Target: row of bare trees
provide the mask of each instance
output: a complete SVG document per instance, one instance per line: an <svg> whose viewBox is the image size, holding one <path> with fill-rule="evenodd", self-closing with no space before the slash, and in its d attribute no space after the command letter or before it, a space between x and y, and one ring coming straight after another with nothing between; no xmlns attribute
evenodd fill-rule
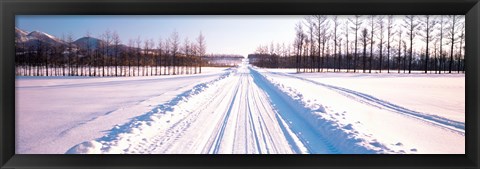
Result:
<svg viewBox="0 0 480 169"><path fill-rule="evenodd" d="M404 16L392 15L346 16L315 15L307 17L295 26L295 40L291 45L280 44L260 45L254 54L249 55L250 61L255 66L277 68L296 68L297 72L321 72L325 71L360 72L369 73L373 71L381 73L383 71L387 72L410 73L414 71L437 73L449 73L456 72L461 73L465 71L465 54L464 50L465 40L465 23L463 15L422 15L408 15Z"/></svg>
<svg viewBox="0 0 480 169"><path fill-rule="evenodd" d="M165 75L194 74L201 73L203 64L202 58L206 53L206 43L204 35L201 32L194 42L186 38L181 42L178 32L174 31L169 37L165 39L159 38L157 42L152 39L147 39L143 40L139 37L128 41L128 45L123 45L118 34L108 30L97 38L94 38L87 32L86 36L74 42L71 34L57 43L49 43L41 40L17 41L16 46L16 74L23 76L148 76Z"/></svg>

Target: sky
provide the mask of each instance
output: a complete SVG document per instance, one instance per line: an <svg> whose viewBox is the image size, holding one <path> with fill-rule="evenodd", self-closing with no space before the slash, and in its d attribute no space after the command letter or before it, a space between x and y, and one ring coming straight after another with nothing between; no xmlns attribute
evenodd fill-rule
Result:
<svg viewBox="0 0 480 169"><path fill-rule="evenodd" d="M35 31L40 31L50 34L59 38L71 34L75 40L85 36L89 31L91 36L99 38L106 30L116 31L119 35L123 44L128 45L129 39L136 39L139 37L143 41L152 39L156 44L161 37L164 41L176 30L179 34L182 45L187 37L191 41L195 41L201 31L204 36L207 46L207 54L234 54L241 55L245 57L249 54L254 53L259 45L282 44L291 45L295 37L295 25L302 21L305 22L306 15L157 15L153 16L147 15L139 15L135 16L129 15L16 15L16 24L17 27L28 32ZM401 26L403 23L404 15L396 15L394 18L394 29L398 28L405 29ZM416 36L414 42L414 49L421 50L425 46L420 36ZM338 18L341 24L340 32L345 26L344 24L349 16L341 14ZM363 23L361 27L369 28L368 23L368 16L361 16ZM417 21L425 16L416 16ZM333 23L329 23L331 28Z"/></svg>
<svg viewBox="0 0 480 169"><path fill-rule="evenodd" d="M84 15L80 16L72 15L16 15L16 24L17 27L28 32L35 31L39 31L47 33L60 38L72 33L74 39L84 37L88 31L94 37L98 37L107 30L118 32L123 44L128 44L129 39L135 39L139 36L142 40L153 39L156 43L160 38L164 39L168 38L172 32L178 31L182 44L187 37L191 42L196 39L201 31L204 36L207 43L207 53L226 54L239 54L245 56L254 52L258 46L272 43L292 43L295 37L295 25L306 16L277 15L273 16L263 15L222 16L204 15L182 15L134 16L124 16L118 15L106 16Z"/></svg>

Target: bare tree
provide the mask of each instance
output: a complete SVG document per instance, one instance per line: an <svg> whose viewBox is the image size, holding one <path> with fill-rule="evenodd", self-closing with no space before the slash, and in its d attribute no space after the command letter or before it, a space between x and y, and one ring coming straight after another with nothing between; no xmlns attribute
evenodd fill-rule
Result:
<svg viewBox="0 0 480 169"><path fill-rule="evenodd" d="M340 24L339 20L338 22L338 17L336 16L335 15L332 19L334 27L333 28L333 33L334 49L334 68L333 66L334 72L336 71L335 64L336 66L337 56L338 58L337 53L337 46L338 40L337 31Z"/></svg>
<svg viewBox="0 0 480 169"><path fill-rule="evenodd" d="M450 74L452 70L453 60L454 50L454 46L455 42L459 39L456 36L458 24L460 21L459 15L449 15L450 22L449 25L448 29L449 29L448 35L450 42L451 47L450 54L449 68L449 72Z"/></svg>
<svg viewBox="0 0 480 169"><path fill-rule="evenodd" d="M401 52L402 46L401 48L402 40L402 36L403 32L400 26L397 31L398 37L398 58L397 58L398 60L397 65L398 69L398 73L400 73L401 67Z"/></svg>
<svg viewBox="0 0 480 169"><path fill-rule="evenodd" d="M314 38L315 30L316 26L315 19L313 16L309 16L305 18L306 22L307 22L306 25L308 29L308 31L310 42L310 49L309 56L310 61L308 62L309 64L310 72L314 72L313 71L315 67L314 62L315 64L314 48L315 42Z"/></svg>
<svg viewBox="0 0 480 169"><path fill-rule="evenodd" d="M173 33L172 31L171 37L170 35L171 45L172 60L173 70L173 75L176 75L177 73L176 67L177 65L177 54L179 50L180 39L179 38L178 32L175 29Z"/></svg>
<svg viewBox="0 0 480 169"><path fill-rule="evenodd" d="M344 29L343 29L346 41L345 40L346 48L346 59L347 64L346 68L347 70L345 71L349 72L350 67L351 63L350 64L351 59L349 55L349 28L350 30L349 25L350 27L349 23L350 23L349 21L345 21L344 24L345 25Z"/></svg>
<svg viewBox="0 0 480 169"><path fill-rule="evenodd" d="M164 74L166 74L170 75L170 63L171 65L170 58L170 51L171 41L169 37L168 39L166 39L164 47L165 47L165 51L164 64L165 62L164 69ZM167 68L168 66L168 70Z"/></svg>
<svg viewBox="0 0 480 169"><path fill-rule="evenodd" d="M437 52L438 54L437 50L439 48L437 47L439 43L439 38L434 38L434 70L436 75L438 72L438 65Z"/></svg>
<svg viewBox="0 0 480 169"><path fill-rule="evenodd" d="M442 49L443 45L443 36L444 36L443 32L445 28L444 27L445 24L444 17L443 15L440 15L440 22L439 20L440 26L439 31L440 31L438 35L440 39L439 40L439 61L440 59L439 68L439 74L443 71L441 70L445 70L445 66L444 60L445 62L445 56Z"/></svg>
<svg viewBox="0 0 480 169"><path fill-rule="evenodd" d="M197 58L195 57L199 55L198 52L199 54L199 49L196 42L194 41L192 41L190 45L192 58L192 65L190 65L194 67L193 68L192 72L195 74L197 73L196 71L196 67L195 67L197 63L196 60Z"/></svg>
<svg viewBox="0 0 480 169"><path fill-rule="evenodd" d="M420 22L416 21L416 17L413 15L406 15L404 21L404 27L408 30L406 35L410 37L410 43L409 56L409 60L408 69L409 69L408 73L411 73L412 64L413 56L413 47L414 39L417 34L419 23Z"/></svg>
<svg viewBox="0 0 480 169"><path fill-rule="evenodd" d="M111 75L110 74L110 67L112 64L112 57L110 55L110 47L112 44L112 38L111 31L108 29L107 29L104 34L104 40L105 46L104 44L105 53L104 55L108 61L109 62L107 68L107 76ZM104 68L105 66L107 64L104 64ZM105 75L105 70L104 72L104 77Z"/></svg>
<svg viewBox="0 0 480 169"><path fill-rule="evenodd" d="M136 51L135 53L136 50L134 48L135 41L131 39L129 41L128 50L129 52L126 58L128 61L128 76L132 76L131 71L131 59L132 61L131 57L135 55ZM133 75L134 77L134 74Z"/></svg>
<svg viewBox="0 0 480 169"><path fill-rule="evenodd" d="M338 43L338 57L337 55L338 59L338 71L341 72L342 66L342 42L343 38L341 37L340 37L337 39Z"/></svg>
<svg viewBox="0 0 480 169"><path fill-rule="evenodd" d="M161 59L163 51L163 44L164 46L163 41L161 37L158 39L157 50L158 53L157 56L156 60L155 73L156 71L155 75L161 75L161 66L162 64ZM158 69L157 71L158 66L160 69L160 73L158 73ZM159 66L160 64L160 68Z"/></svg>
<svg viewBox="0 0 480 169"><path fill-rule="evenodd" d="M374 22L375 24L375 15L371 15L369 16L370 22L370 27L371 31L370 36L371 36L369 40L370 40L370 49L369 66L369 72L370 74L372 69L373 63L372 65L373 53L374 37L375 26Z"/></svg>
<svg viewBox="0 0 480 169"><path fill-rule="evenodd" d="M361 35L361 39L363 43L363 73L367 72L366 71L366 49L367 45L368 33L368 29L364 28L361 33L362 33Z"/></svg>
<svg viewBox="0 0 480 169"><path fill-rule="evenodd" d="M206 53L206 44L205 37L204 37L202 32L200 32L199 36L197 38L197 50L199 57L198 56L199 60L199 73L203 72L202 71L202 62L203 64L202 58Z"/></svg>
<svg viewBox="0 0 480 169"><path fill-rule="evenodd" d="M355 15L355 19L349 19L350 22L355 26L351 27L355 32L354 55L354 66L353 64L354 69L354 73L356 72L358 56L357 49L358 33L358 29L359 31L361 24L362 26L362 21L360 19L360 15Z"/></svg>
<svg viewBox="0 0 480 169"><path fill-rule="evenodd" d="M150 69L150 77L152 74L151 62L152 60L150 56L151 50L153 47L154 46L153 41L152 39L146 39L144 42L144 61L143 63L145 68L143 72L144 72L144 76L149 76L149 67Z"/></svg>
<svg viewBox="0 0 480 169"><path fill-rule="evenodd" d="M430 17L432 16L429 15L425 15L425 17L420 21L423 28L423 32L420 35L425 43L426 44L425 53L425 72L426 74L428 70L429 60L429 44L432 40L433 36L432 35L434 28L437 23L437 21Z"/></svg>
<svg viewBox="0 0 480 169"><path fill-rule="evenodd" d="M315 21L316 31L315 29L315 34L318 47L317 50L317 72L323 71L324 59L323 53L324 49L324 43L323 43L326 38L326 34L328 27L327 16L323 15L314 15L313 17ZM297 35L298 37L298 33L297 31Z"/></svg>
<svg viewBox="0 0 480 169"><path fill-rule="evenodd" d="M117 32L116 31L112 34L114 49L115 66L115 76L118 76L117 68L118 68L119 49L121 42L120 38Z"/></svg>
<svg viewBox="0 0 480 169"><path fill-rule="evenodd" d="M282 46L278 42L276 43L275 54L276 52L274 60L275 64L274 67L277 68L278 68L280 64L279 59L282 55ZM312 68L311 68L312 70L311 71L313 72L315 67L314 66L314 58L311 58L312 64L311 62ZM311 56L314 57L314 53L313 52L314 50L311 51Z"/></svg>
<svg viewBox="0 0 480 169"><path fill-rule="evenodd" d="M72 60L71 60L74 56L73 51L74 53L74 46L73 42L74 42L72 33L69 33L67 37L67 41L66 41L68 46L67 50L68 54L67 53L68 67L68 75L71 76L73 75L72 64Z"/></svg>
<svg viewBox="0 0 480 169"><path fill-rule="evenodd" d="M46 76L49 76L49 59L51 51L51 47L49 47L49 46L45 44L45 45L40 46L44 49L41 50L44 52L43 57L44 55L45 66L44 64L45 68L45 72Z"/></svg>
<svg viewBox="0 0 480 169"><path fill-rule="evenodd" d="M275 48L274 50L274 45L273 41L271 42L270 43L270 47L268 49L270 55L274 55L275 53L274 54Z"/></svg>
<svg viewBox="0 0 480 169"><path fill-rule="evenodd" d="M75 56L75 66L74 75L77 76L79 75L79 70L80 66L79 68L80 62L80 56L78 52L79 52L79 48L78 47L76 48L72 51L74 56ZM72 36L72 33L69 33L72 39L73 34ZM74 42L73 38L72 40L72 44Z"/></svg>
<svg viewBox="0 0 480 169"><path fill-rule="evenodd" d="M296 55L296 64L297 72L300 72L300 61L301 53L305 39L305 35L306 36L303 31L302 24L300 23L299 22L296 26L296 37L295 41Z"/></svg>
<svg viewBox="0 0 480 169"><path fill-rule="evenodd" d="M190 42L187 36L184 41L183 49L184 49L185 58L189 58L190 52ZM186 74L190 74L190 73L189 69L186 69ZM185 66L187 65L186 63Z"/></svg>
<svg viewBox="0 0 480 169"><path fill-rule="evenodd" d="M89 58L89 65L88 63L89 67L88 76L92 76L92 72L91 67L92 69L92 63L93 65L94 61L92 57L93 57L91 53L92 48L92 44L90 43L92 43L91 34L89 31L87 31L86 36L86 40L87 40L85 45L86 49L86 57Z"/></svg>
<svg viewBox="0 0 480 169"><path fill-rule="evenodd" d="M378 47L379 49L379 69L378 67L380 74L382 71L383 54L384 34L385 27L384 16L379 15L381 16L378 16L377 21L378 30L380 31L377 37L379 41ZM388 33L388 28L387 30L387 35ZM387 41L387 46L389 45ZM387 40L388 42L388 39Z"/></svg>
<svg viewBox="0 0 480 169"><path fill-rule="evenodd" d="M393 30L392 30L394 25L393 20L393 16L391 15L389 15L387 19L387 73L390 73L390 50L392 41L392 37L394 34Z"/></svg>
<svg viewBox="0 0 480 169"><path fill-rule="evenodd" d="M323 68L327 68L326 72L327 71L328 73L328 59L330 55L330 51L328 43L330 41L331 37L331 35L328 35L328 28L324 29L325 33L324 31L325 36L322 39L322 62L322 67L321 71L323 72ZM324 66L325 65L327 66Z"/></svg>
<svg viewBox="0 0 480 169"><path fill-rule="evenodd" d="M140 37L139 35L135 41L136 47L137 66L137 76L140 76L140 64L141 54L140 49L141 51L141 46L140 46L142 42L142 39L141 41ZM135 72L134 75L135 77Z"/></svg>
<svg viewBox="0 0 480 169"><path fill-rule="evenodd" d="M149 65L150 63L150 76L151 76L155 75L153 74L154 68L156 64L155 65L156 52L154 48L155 46L155 42L152 37L151 39L150 37L149 42L149 48L150 50L148 54L150 60Z"/></svg>
<svg viewBox="0 0 480 169"><path fill-rule="evenodd" d="M462 60L465 60L464 59L464 54L462 52L464 48L463 43L464 45L465 31L465 22L461 22L460 30L461 32L459 36L459 42L460 44L458 48L459 52L458 53L458 58L457 71L459 74L461 70ZM463 66L463 70L464 68L466 66ZM463 59L462 58L463 56Z"/></svg>

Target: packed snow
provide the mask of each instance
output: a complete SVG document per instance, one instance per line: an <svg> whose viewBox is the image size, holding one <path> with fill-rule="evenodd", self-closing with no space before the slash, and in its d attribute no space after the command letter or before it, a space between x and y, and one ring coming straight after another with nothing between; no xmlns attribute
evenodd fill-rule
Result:
<svg viewBox="0 0 480 169"><path fill-rule="evenodd" d="M206 68L203 74L189 75L142 77L17 77L16 86L16 154L56 154L63 153L84 154L315 154L433 154L465 154L465 87L463 74L451 75L419 74L405 75L401 74L327 73L296 73L289 69L263 69L254 67L245 62L235 68Z"/></svg>

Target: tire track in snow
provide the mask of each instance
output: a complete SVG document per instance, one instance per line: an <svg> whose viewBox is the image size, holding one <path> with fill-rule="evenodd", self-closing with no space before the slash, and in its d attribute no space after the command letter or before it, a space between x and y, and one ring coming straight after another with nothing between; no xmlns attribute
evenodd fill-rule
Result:
<svg viewBox="0 0 480 169"><path fill-rule="evenodd" d="M264 119L264 115L275 114L273 107L261 106L266 103L270 104L266 95L257 91L262 91L252 82L252 78L249 73L242 72L239 74L238 87L234 92L237 98L229 103L229 109L232 108L232 114L222 119L220 125L221 130L217 130L213 135L215 139L211 143L212 145L207 146L210 153L290 153L294 153L287 141L284 137L283 132L280 128L276 120L271 118L268 120ZM230 131L231 136L225 137L225 133L221 131ZM262 142L259 140L265 140Z"/></svg>
<svg viewBox="0 0 480 169"><path fill-rule="evenodd" d="M268 98L258 86L254 83L250 72L243 72L240 70L226 82L218 87L221 88L215 95L205 102L212 103L202 107L198 117L189 122L191 125L183 131L179 139L166 151L157 151L157 153L183 153L178 151L186 150L190 147L194 149L198 149L197 153L290 153L298 153L292 149L290 144L285 137L283 131L279 125L275 117L275 112ZM195 132L204 134L195 137L191 134ZM207 122L201 122L206 119L210 120ZM205 116L209 114L215 114L211 116ZM194 131L194 129L199 129L199 131ZM203 110L209 110L214 112L205 111Z"/></svg>
<svg viewBox="0 0 480 169"><path fill-rule="evenodd" d="M370 95L338 86L330 85L322 83L312 80L304 78L291 75L285 73L269 72L269 73L282 76L294 78L321 86L337 92L353 99L360 102L382 109L386 109L396 113L398 113L412 117L429 123L452 131L464 135L465 133L465 123L460 122L452 120L442 117L434 115L430 115L412 110L406 108L380 99Z"/></svg>
<svg viewBox="0 0 480 169"><path fill-rule="evenodd" d="M137 152L148 153L183 153L187 152L198 153L295 153L291 149L275 119L263 119L264 116L274 116L265 113L274 114L273 108L266 106L258 106L262 104L270 105L265 95L258 95L261 90L253 83L250 74L245 72L241 72L235 74L217 87L215 94L204 102L205 104L199 107L189 116L167 131L171 131L170 134L159 134L156 139L148 142L150 148ZM264 140L263 144L260 140Z"/></svg>
<svg viewBox="0 0 480 169"><path fill-rule="evenodd" d="M237 95L239 94L238 92L241 85L242 81L239 81L239 83L237 83L234 94L229 106L228 105L228 110L227 110L219 129L215 137L214 145L211 147L209 152L214 154L218 154L220 150L221 142L223 138L228 122L230 115L232 112L233 104L236 100Z"/></svg>
<svg viewBox="0 0 480 169"><path fill-rule="evenodd" d="M254 137L255 145L254 149L255 148L259 154L262 154L261 146L259 140L259 135L256 129L255 121L253 120L253 116L252 111L249 111L246 118L248 118L249 127L251 128L252 133L255 138ZM270 136L270 133L268 133L268 135L261 130L262 131L261 135L263 139L265 136ZM246 144L246 150L248 150L248 144ZM267 154L268 152L268 148L269 147L265 146L267 149ZM262 123L260 123L259 126L262 126ZM266 141L265 144L266 146Z"/></svg>
<svg viewBox="0 0 480 169"><path fill-rule="evenodd" d="M336 153L340 153L338 149L332 145L332 142L328 141L327 138L329 133L319 132L316 128L320 126L315 126L311 124L301 115L308 111L303 108L299 108L298 105L291 100L285 99L284 94L276 89L267 79L257 71L250 67L251 75L253 78L256 85L257 85L269 96L270 104L273 104L277 112L275 118L284 134L284 136L289 142L292 148L298 153L327 154Z"/></svg>
<svg viewBox="0 0 480 169"><path fill-rule="evenodd" d="M160 147L155 147L155 144L152 144L155 149L148 152L161 153L172 153L178 150L190 151L182 148L196 147L207 144L212 145L206 141L205 135L195 135L191 132L199 132L192 130L194 131L188 129L194 128L204 129L203 132L209 133L218 132L218 128L219 124L215 125L213 130L211 127L213 123L208 123L203 120L209 120L214 122L217 119L219 119L219 115L224 115L216 112L207 113L205 112L209 112L208 108L220 105L224 102L232 99L233 98L225 99L219 99L222 98L227 98L229 94L220 89L216 89L215 95L209 98L205 98L205 100L210 100L201 106L196 109L193 113L180 122L185 123L181 129L182 132L175 132L169 135L158 136L162 139L162 143L166 142L164 146ZM234 90L235 85L230 85L226 84L224 90ZM202 151L197 151L197 153L209 153L203 147ZM171 137L181 138L180 139L169 141ZM192 138L186 137L181 137L185 135L193 136L197 136ZM174 129L167 129L170 131L177 131ZM225 112L225 110L220 110L218 111Z"/></svg>

